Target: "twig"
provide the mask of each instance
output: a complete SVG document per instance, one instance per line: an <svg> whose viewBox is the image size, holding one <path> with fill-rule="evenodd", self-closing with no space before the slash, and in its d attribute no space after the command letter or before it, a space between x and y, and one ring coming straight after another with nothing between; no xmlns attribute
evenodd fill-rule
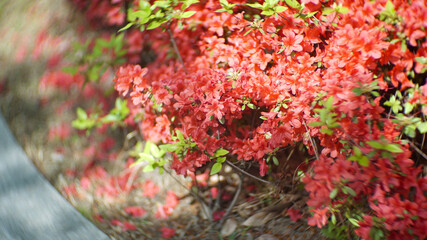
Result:
<svg viewBox="0 0 427 240"><path fill-rule="evenodd" d="M221 229L223 225L229 214L230 214L236 203L242 189L242 188L244 177L243 175L239 175L240 179L240 181L236 192L232 200L232 201L226 211L226 212L222 218L220 222L219 227Z"/></svg>
<svg viewBox="0 0 427 240"><path fill-rule="evenodd" d="M170 171L164 168L164 171L170 175L173 179L185 189L194 197L195 197L198 202L202 205L201 208L205 215L207 216L209 221L212 222L212 214L207 212L206 213L206 209L208 209L208 207L205 202L204 202L200 196L190 189L189 189L183 184L174 176L172 174Z"/></svg>
<svg viewBox="0 0 427 240"><path fill-rule="evenodd" d="M243 170L236 166L232 163L230 161L226 160L225 162L234 169L245 175L250 177L267 184L275 186L274 185L274 183L270 182L255 176Z"/></svg>
<svg viewBox="0 0 427 240"><path fill-rule="evenodd" d="M183 60L180 53L175 41L175 40L171 31L169 27L167 29L168 35L169 33L170 40L172 44L174 49L177 54L179 62L181 63L186 74L188 73L183 61Z"/></svg>
<svg viewBox="0 0 427 240"><path fill-rule="evenodd" d="M292 24L299 27L305 28L307 27L293 22L285 17L279 13L278 12L278 16L279 16L287 21Z"/></svg>
<svg viewBox="0 0 427 240"><path fill-rule="evenodd" d="M421 156L427 160L427 156L426 154L422 152L423 151L416 146L416 145L409 141L408 141L412 148L414 148L416 152L420 154Z"/></svg>
<svg viewBox="0 0 427 240"><path fill-rule="evenodd" d="M305 120L303 120L303 123L305 127L309 137L311 143L314 149L315 154L317 159L319 159L319 155L317 149L317 147L314 142L312 138L311 137L310 132L305 122Z"/></svg>

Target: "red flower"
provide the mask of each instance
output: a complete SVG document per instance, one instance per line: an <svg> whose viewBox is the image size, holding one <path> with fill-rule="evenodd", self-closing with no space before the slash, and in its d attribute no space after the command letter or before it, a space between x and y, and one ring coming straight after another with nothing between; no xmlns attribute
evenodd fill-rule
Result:
<svg viewBox="0 0 427 240"><path fill-rule="evenodd" d="M146 212L147 211L142 208L138 206L128 206L130 207L126 207L124 210L126 213L132 215L134 217L139 217L143 216Z"/></svg>
<svg viewBox="0 0 427 240"><path fill-rule="evenodd" d="M297 35L291 30L284 30L283 32L284 36L283 40L283 44L285 48L285 49L284 53L287 55L291 54L292 51L299 52L303 50L302 46L300 45L303 40L303 36L301 35Z"/></svg>
<svg viewBox="0 0 427 240"><path fill-rule="evenodd" d="M146 180L144 184L143 185L143 196L149 197L150 198L154 198L155 196L159 191L159 187L156 185L150 180Z"/></svg>
<svg viewBox="0 0 427 240"><path fill-rule="evenodd" d="M317 226L318 228L322 228L328 221L327 215L326 215L329 209L327 207L324 208L319 210L320 209L311 209L310 211L314 213L314 214L312 217L308 218L308 224L311 226Z"/></svg>
<svg viewBox="0 0 427 240"><path fill-rule="evenodd" d="M176 234L175 231L175 229L166 227L162 227L161 229L162 235L162 237L168 239L172 237Z"/></svg>
<svg viewBox="0 0 427 240"><path fill-rule="evenodd" d="M287 211L287 213L291 219L291 220L295 222L299 220L302 216L302 215L299 210L291 208L290 207Z"/></svg>
<svg viewBox="0 0 427 240"><path fill-rule="evenodd" d="M123 227L122 227L124 231L133 231L137 230L137 227L133 224L129 222L127 222L127 221L123 223Z"/></svg>

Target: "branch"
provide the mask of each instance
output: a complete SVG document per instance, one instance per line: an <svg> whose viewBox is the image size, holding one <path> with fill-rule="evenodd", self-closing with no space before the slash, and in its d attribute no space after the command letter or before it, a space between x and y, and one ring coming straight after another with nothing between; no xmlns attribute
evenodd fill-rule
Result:
<svg viewBox="0 0 427 240"><path fill-rule="evenodd" d="M175 40L171 31L169 27L167 27L167 31L169 35L171 43L172 43L174 49L177 54L179 62L181 63L186 74L188 73L183 61L181 55L177 46Z"/></svg>
<svg viewBox="0 0 427 240"><path fill-rule="evenodd" d="M223 225L229 214L230 214L236 203L242 189L242 188L244 177L243 175L239 175L240 177L240 181L236 192L232 200L232 201L226 211L226 212L222 218L219 225L219 229L221 229Z"/></svg>
<svg viewBox="0 0 427 240"><path fill-rule="evenodd" d="M314 142L310 134L310 132L305 122L305 120L303 120L303 123L306 129L306 130L308 133L309 138L315 153L317 159L319 159L319 155L317 149L317 147Z"/></svg>
<svg viewBox="0 0 427 240"><path fill-rule="evenodd" d="M414 144L412 142L408 141L412 148L414 148L414 150L418 153L424 158L427 160L427 155L420 149Z"/></svg>
<svg viewBox="0 0 427 240"><path fill-rule="evenodd" d="M271 182L265 180L255 176L243 170L236 166L232 163L230 161L226 160L225 162L231 167L236 170L245 175L250 177L267 184L272 185L274 186L275 184Z"/></svg>
<svg viewBox="0 0 427 240"><path fill-rule="evenodd" d="M207 205L202 199L199 195L190 189L189 189L183 184L174 176L173 176L171 172L165 168L164 167L164 171L170 175L174 180L188 191L192 196L196 198L196 199L201 205L202 210L208 218L211 223L212 221L212 214L205 211L208 209L210 210Z"/></svg>

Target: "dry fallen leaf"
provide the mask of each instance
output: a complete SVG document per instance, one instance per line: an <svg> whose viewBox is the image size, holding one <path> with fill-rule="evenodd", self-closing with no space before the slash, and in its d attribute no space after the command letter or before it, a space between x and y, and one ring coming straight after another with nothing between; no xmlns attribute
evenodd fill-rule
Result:
<svg viewBox="0 0 427 240"><path fill-rule="evenodd" d="M235 231L237 227L237 223L235 219L231 218L226 220L221 230L221 235L224 237L226 237L230 235Z"/></svg>
<svg viewBox="0 0 427 240"><path fill-rule="evenodd" d="M272 219L277 215L276 213L258 212L247 219L241 224L244 226L248 226L257 227L265 225L268 221Z"/></svg>

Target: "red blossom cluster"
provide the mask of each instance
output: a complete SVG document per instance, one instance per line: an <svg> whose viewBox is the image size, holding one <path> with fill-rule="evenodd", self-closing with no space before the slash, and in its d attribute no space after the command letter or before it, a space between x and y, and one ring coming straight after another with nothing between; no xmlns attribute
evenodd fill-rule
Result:
<svg viewBox="0 0 427 240"><path fill-rule="evenodd" d="M197 145L183 156L174 155L172 167L177 173L197 178L196 170L210 163L215 152L221 148L229 151L227 158L231 161L258 162L260 176L275 176L274 167L268 157L288 147L306 146L306 155L317 156L314 161L306 162L302 180L309 196L307 204L310 208L309 224L321 228L338 216L337 210L350 213L346 218L358 220L353 226L356 234L364 239L372 239L374 231L382 231L390 239L427 238L427 177L423 175L421 166L415 164L409 143L402 141L402 126L390 117L391 110L383 104L392 96L408 92L406 102L417 106L413 115L427 114L426 58L427 54L426 28L427 24L427 8L423 0L406 1L398 0L361 1L339 0L335 1L309 0L295 1L306 5L301 11L287 4L294 1L276 2L288 8L282 12L268 16L260 15L260 10L246 5L247 1L228 1L236 5L232 13L215 11L222 8L220 1L206 0L190 6L197 13L182 22L182 27L173 21L168 27L179 52L174 49L169 37L159 29L143 32L133 29L127 30L126 35L128 63L117 70L115 88L127 101L131 112L125 123L140 130L145 139L158 143L173 143L177 130ZM73 0L93 25L114 26L124 26L127 8L137 7L138 1ZM99 195L114 196L128 188L129 172L119 176L108 176L102 168L89 165L79 188L89 189L95 179L102 178L104 185L96 186ZM83 85L83 76L51 72L43 78L42 85L53 85L66 91ZM328 126L317 126L320 118L317 110L323 108L328 98L332 100L328 113L338 125L328 132ZM168 193L166 204L158 205L157 218L167 218L176 206L178 199L173 193ZM157 57L145 67L130 64L141 62L141 52L148 45ZM152 198L158 191L154 183L147 181L142 186L144 196ZM86 96L96 94L105 108L110 104L89 84L85 88ZM355 148L370 159L363 164L348 159L357 154ZM89 147L86 154L95 159L110 158ZM144 210L130 206L125 212L135 217L144 215ZM62 126L51 131L51 135L64 138L69 134ZM366 142L375 142L398 147L391 152ZM299 210L289 209L288 213L295 221L301 217ZM76 185L64 189L71 194L77 194ZM163 232L165 238L173 236L174 232L166 228ZM286 164L287 156L277 156L280 165ZM129 224L114 222L126 229L134 229ZM112 144L107 141L99 148L110 149ZM311 17L301 17L313 12ZM374 95L370 93L375 90L380 93ZM223 216L216 213L216 219ZM213 189L212 196L218 194Z"/></svg>
<svg viewBox="0 0 427 240"><path fill-rule="evenodd" d="M138 113L143 109L144 119L138 123L145 138L154 142L173 143L172 137L177 130L197 145L182 157L175 155L172 164L177 173L186 175L209 163L216 150L221 148L229 151L230 159L259 162L261 176L269 174L269 165L266 161L268 155L279 149L302 143L307 146L309 155L318 154L318 158L311 162L303 180L306 190L309 194L308 206L312 207L309 223L320 228L327 224L334 209L358 203L359 226L355 233L366 239L371 238L370 232L373 227L386 231L390 239L418 237L423 240L427 235L427 178L422 175L421 167L414 165L408 145L399 140L401 130L398 124L393 122L382 104L392 94L413 88L410 102L420 104L420 112L427 113L427 86L425 80L425 63L416 59L426 57L427 8L424 1L352 1L305 1L304 14L316 11L313 18L298 17L297 10L291 7L277 15L256 19L257 10L246 5L244 1L229 1L237 6L232 14L215 12L222 7L219 2L211 0L198 3L192 7L197 13L182 23L183 27L173 24L170 28L183 62L169 56L173 50L167 37L158 30L149 31L152 48L158 57L145 68L135 65L128 65L118 69L115 88L123 96L132 100L131 112ZM314 109L321 108L320 102L331 96L333 108L329 111L336 114L337 127L330 133L321 130L326 128L309 124L320 120ZM386 144L399 144L399 150L389 155L365 143L369 141L382 142ZM356 146L365 154L371 153L368 165L348 160L354 152L350 146ZM381 95L375 96L370 95L372 84L377 84ZM324 14L327 10L340 8L347 11ZM293 218L298 219L297 213L291 211ZM359 94L354 89L365 91Z"/></svg>

